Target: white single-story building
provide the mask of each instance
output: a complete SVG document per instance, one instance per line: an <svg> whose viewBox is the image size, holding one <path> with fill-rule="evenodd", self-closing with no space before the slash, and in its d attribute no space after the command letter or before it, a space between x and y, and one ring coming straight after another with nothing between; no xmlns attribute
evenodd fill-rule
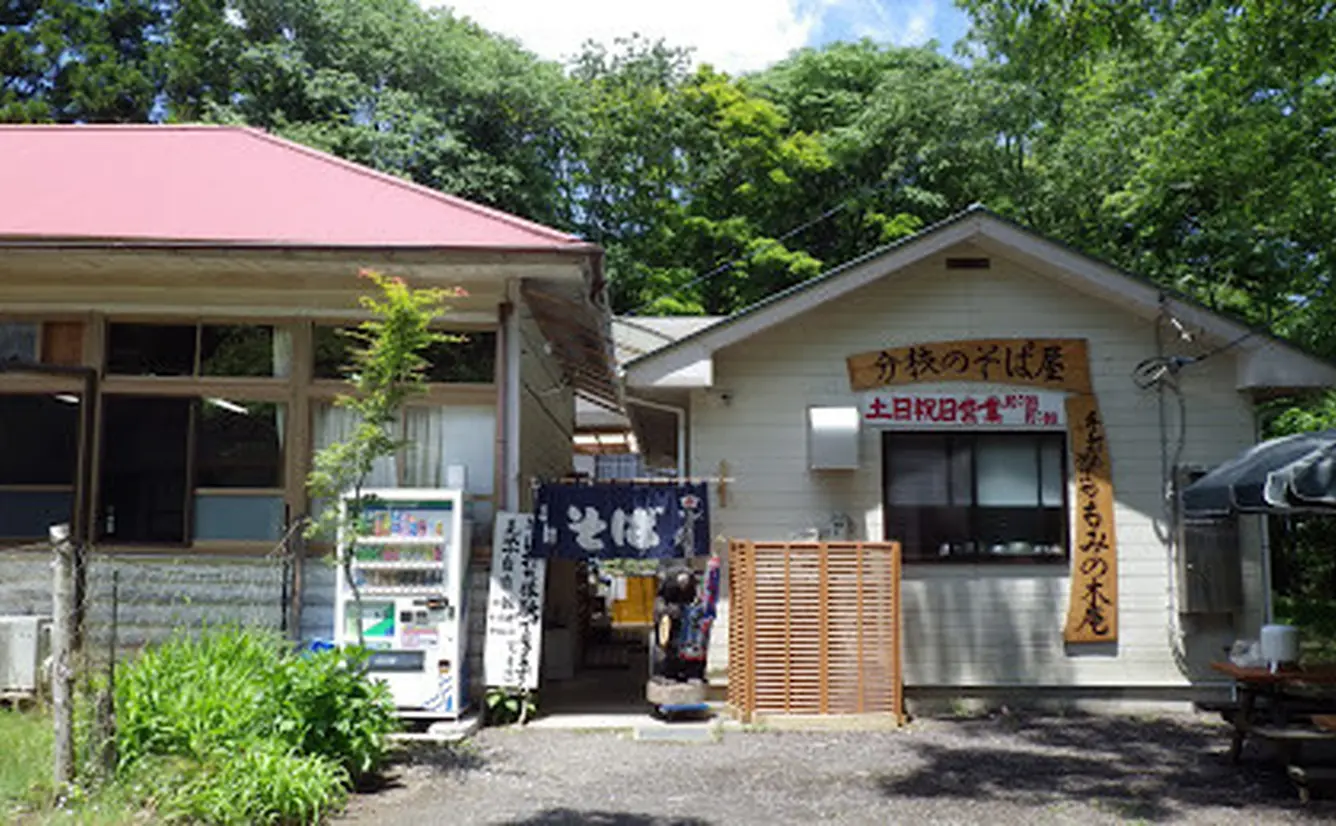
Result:
<svg viewBox="0 0 1336 826"><path fill-rule="evenodd" d="M1254 637L1270 611L1266 540L1260 519L1208 525L1178 525L1171 493L1176 483L1232 457L1258 438L1257 401L1275 394L1336 386L1336 367L1268 335L976 207L625 362L626 395L683 413L685 473L724 480L713 487L712 532L728 538L762 540L827 537L901 541L903 548L903 674L910 696L1043 693L1180 698L1213 686L1209 665L1236 638ZM711 651L711 675L722 676L728 655L726 594Z"/></svg>

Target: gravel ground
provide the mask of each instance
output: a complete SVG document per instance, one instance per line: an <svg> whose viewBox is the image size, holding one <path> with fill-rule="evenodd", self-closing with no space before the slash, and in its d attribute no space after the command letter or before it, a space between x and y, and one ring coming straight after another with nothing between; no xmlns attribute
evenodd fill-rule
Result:
<svg viewBox="0 0 1336 826"><path fill-rule="evenodd" d="M511 824L515 826L722 826L726 824L1030 824L1180 823L1209 825L1336 822L1336 802L1315 800L1304 808L1281 770L1250 745L1242 768L1228 763L1226 728L1201 717L1003 717L974 720L924 720L899 731L835 732L729 731L718 742L703 744L636 742L628 733L489 729L461 747L418 749L388 772L381 789L355 796L342 822L348 824Z"/></svg>

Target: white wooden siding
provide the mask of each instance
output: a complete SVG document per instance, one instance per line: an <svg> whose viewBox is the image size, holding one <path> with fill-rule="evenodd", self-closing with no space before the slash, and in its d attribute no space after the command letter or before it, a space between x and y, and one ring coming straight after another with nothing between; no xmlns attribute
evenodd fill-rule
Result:
<svg viewBox="0 0 1336 826"><path fill-rule="evenodd" d="M1119 555L1120 639L1116 645L1066 648L1062 638L1069 584L1066 566L905 565L905 677L910 686L1180 686L1211 679L1206 667L1237 634L1255 633L1263 610L1259 525L1249 522L1244 533L1245 612L1236 629L1222 620L1194 625L1185 651L1171 641L1172 559L1155 531L1162 514L1161 435L1157 394L1136 389L1130 378L1135 364L1155 354L1153 321L1076 291L992 254L991 270L946 271L944 254L984 254L964 244L715 354L715 387L692 393L690 434L691 466L698 472L713 472L723 460L729 467L728 507L712 502L712 532L740 538L785 539L826 523L836 511L851 516L859 538L882 539L881 437L878 430L863 429L859 470L810 472L806 468L805 407L816 404L857 404L848 386L845 358L856 353L924 341L1012 337L1067 337L1088 339L1093 383L1106 422L1113 463ZM1231 352L1185 370L1181 383L1186 398L1187 434L1181 462L1214 465L1254 442L1254 421L1250 402L1235 391ZM726 664L727 599L711 647L711 672L717 674ZM1171 445L1177 434L1175 401L1166 397ZM921 385L923 390L962 388L956 385Z"/></svg>

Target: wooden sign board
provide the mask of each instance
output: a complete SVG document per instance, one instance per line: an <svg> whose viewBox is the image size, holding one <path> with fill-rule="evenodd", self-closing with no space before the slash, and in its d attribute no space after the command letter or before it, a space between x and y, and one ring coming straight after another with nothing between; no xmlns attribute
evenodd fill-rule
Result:
<svg viewBox="0 0 1336 826"><path fill-rule="evenodd" d="M1090 371L1085 339L982 339L925 343L858 354L847 359L851 390L860 391L889 386L930 382L988 382L1050 389L1085 394L1091 392Z"/></svg>
<svg viewBox="0 0 1336 826"><path fill-rule="evenodd" d="M1069 643L1109 642L1117 640L1117 570L1114 501L1110 457L1104 423L1094 395L1069 396L1067 406L1072 463L1075 469L1075 519L1072 533L1073 555L1069 609L1064 638Z"/></svg>

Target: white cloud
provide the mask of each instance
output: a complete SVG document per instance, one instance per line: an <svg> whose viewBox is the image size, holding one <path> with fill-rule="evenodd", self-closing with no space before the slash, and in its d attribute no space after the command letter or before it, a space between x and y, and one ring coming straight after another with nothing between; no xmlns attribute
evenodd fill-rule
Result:
<svg viewBox="0 0 1336 826"><path fill-rule="evenodd" d="M586 39L610 44L617 38L637 34L651 40L664 39L669 45L694 47L696 61L733 73L760 69L785 57L791 51L807 44L824 11L844 0L645 0L419 0L426 6L443 5L493 31L519 40L527 48L549 59L565 60L577 54Z"/></svg>
<svg viewBox="0 0 1336 826"><path fill-rule="evenodd" d="M934 36L936 27L937 5L933 0L920 0L908 14L903 26L901 37L891 39L899 45L919 45L925 43Z"/></svg>
<svg viewBox="0 0 1336 826"><path fill-rule="evenodd" d="M840 13L851 21L851 28L855 36L902 46L922 45L937 35L938 0L837 0L836 5Z"/></svg>

